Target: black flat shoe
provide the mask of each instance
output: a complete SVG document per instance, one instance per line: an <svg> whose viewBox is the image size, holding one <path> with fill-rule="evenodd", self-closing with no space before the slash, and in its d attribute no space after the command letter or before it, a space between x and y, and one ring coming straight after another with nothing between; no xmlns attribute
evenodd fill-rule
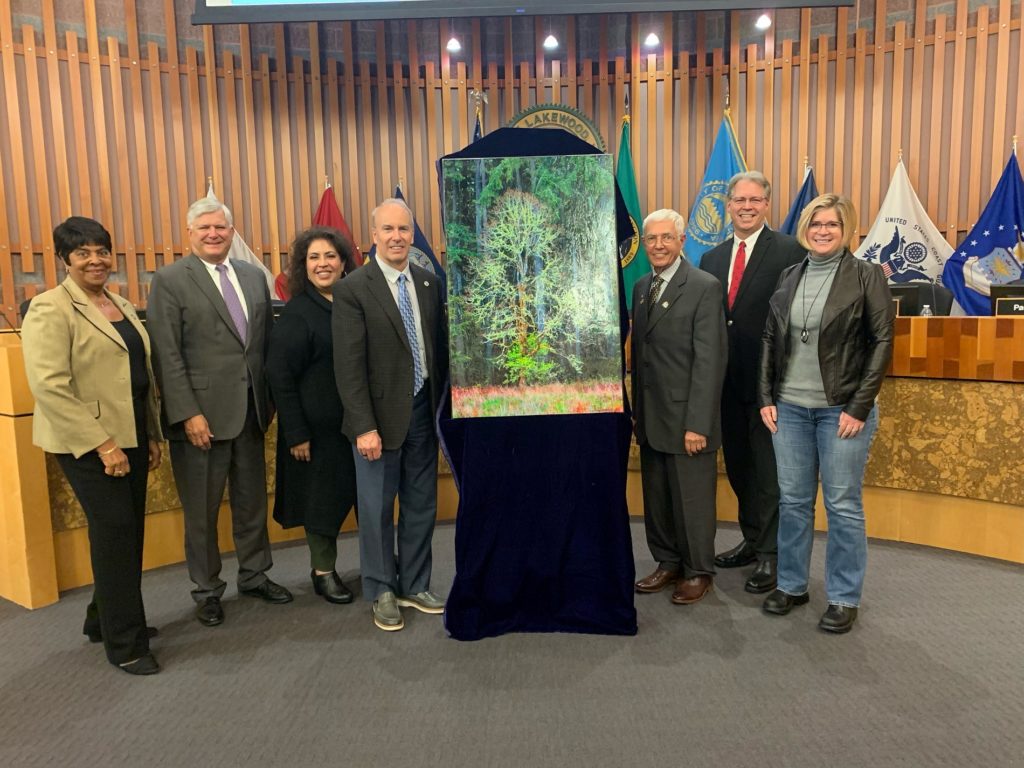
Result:
<svg viewBox="0 0 1024 768"><path fill-rule="evenodd" d="M147 654L135 660L123 663L117 665L119 669L129 674L136 675L150 675L157 674L161 668L152 654Z"/></svg>
<svg viewBox="0 0 1024 768"><path fill-rule="evenodd" d="M291 602L293 597L289 590L267 578L267 579L256 587L248 589L241 589L240 593L247 596L259 598L268 603L281 604Z"/></svg>
<svg viewBox="0 0 1024 768"><path fill-rule="evenodd" d="M777 571L776 562L769 560L765 560L760 562L755 570L748 578L745 583L744 588L746 592L757 594L765 593L775 589L777 582Z"/></svg>
<svg viewBox="0 0 1024 768"><path fill-rule="evenodd" d="M721 568L734 568L744 566L757 561L757 554L753 546L743 540L739 545L716 556L714 560L715 566Z"/></svg>
<svg viewBox="0 0 1024 768"><path fill-rule="evenodd" d="M211 596L205 599L203 603L198 606L196 610L196 617L199 622L205 626L215 626L221 624L224 620L224 613L219 598Z"/></svg>
<svg viewBox="0 0 1024 768"><path fill-rule="evenodd" d="M102 642L102 634L101 630L97 629L85 633L91 643L98 643ZM148 626L146 628L146 635L147 639L153 639L159 635L159 631L156 627Z"/></svg>
<svg viewBox="0 0 1024 768"><path fill-rule="evenodd" d="M858 611L857 607L851 607L833 604L829 604L827 609L820 619L818 626L822 631L838 634L846 633L850 631L857 617Z"/></svg>
<svg viewBox="0 0 1024 768"><path fill-rule="evenodd" d="M764 601L762 607L763 611L770 614L779 615L785 615L789 613L793 607L803 605L809 602L809 593L805 593L801 595L790 595L776 588Z"/></svg>
<svg viewBox="0 0 1024 768"><path fill-rule="evenodd" d="M313 569L310 574L315 593L321 596L328 602L334 604L348 604L353 602L354 594L344 585L336 571L325 574L317 574Z"/></svg>

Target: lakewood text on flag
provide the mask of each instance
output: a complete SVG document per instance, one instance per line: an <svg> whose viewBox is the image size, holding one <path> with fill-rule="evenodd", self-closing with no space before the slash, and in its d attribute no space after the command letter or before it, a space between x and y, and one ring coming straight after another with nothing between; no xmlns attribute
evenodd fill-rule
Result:
<svg viewBox="0 0 1024 768"><path fill-rule="evenodd" d="M747 170L745 160L740 149L728 108L726 109L718 132L701 186L688 220L684 250L689 261L698 266L704 253L732 234L732 224L726 212L726 191L729 179L738 172Z"/></svg>

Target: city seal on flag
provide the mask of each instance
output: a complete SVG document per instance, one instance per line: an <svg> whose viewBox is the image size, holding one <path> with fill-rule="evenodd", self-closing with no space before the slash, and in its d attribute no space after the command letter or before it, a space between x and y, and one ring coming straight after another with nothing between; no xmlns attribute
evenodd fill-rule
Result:
<svg viewBox="0 0 1024 768"><path fill-rule="evenodd" d="M640 239L640 235L637 222L630 213L629 219L632 230L632 235L622 240L619 244L620 266L624 269L631 264L639 251Z"/></svg>
<svg viewBox="0 0 1024 768"><path fill-rule="evenodd" d="M435 275L437 274L432 261L421 249L414 245L409 248L409 258L411 262Z"/></svg>
<svg viewBox="0 0 1024 768"><path fill-rule="evenodd" d="M726 193L728 179L714 179L705 181L698 195L698 204L691 213L690 227L687 233L688 238L696 240L705 250L715 246L731 233L731 223L728 219L726 211L727 198Z"/></svg>

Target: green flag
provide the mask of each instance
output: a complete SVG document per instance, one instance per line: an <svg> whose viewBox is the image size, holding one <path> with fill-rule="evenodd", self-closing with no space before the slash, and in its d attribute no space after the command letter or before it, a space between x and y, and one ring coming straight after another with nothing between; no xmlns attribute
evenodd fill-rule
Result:
<svg viewBox="0 0 1024 768"><path fill-rule="evenodd" d="M619 251L627 304L631 309L633 284L650 269L645 250L641 238L641 229L643 218L641 214L630 148L630 120L628 115L624 115L616 171L616 181L628 212L633 230L632 236L620 243Z"/></svg>

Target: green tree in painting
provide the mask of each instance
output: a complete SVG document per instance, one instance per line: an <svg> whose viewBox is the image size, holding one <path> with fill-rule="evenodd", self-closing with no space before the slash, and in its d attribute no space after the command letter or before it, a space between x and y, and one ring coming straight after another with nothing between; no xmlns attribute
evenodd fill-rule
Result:
<svg viewBox="0 0 1024 768"><path fill-rule="evenodd" d="M546 332L538 330L533 308L538 285L549 282L557 266L546 258L557 236L547 207L532 194L510 189L499 198L492 210L483 240L484 258L475 265L475 289L470 299L485 339L491 342L503 357L506 384L538 383L547 379L554 366L546 360L552 349L544 337Z"/></svg>

